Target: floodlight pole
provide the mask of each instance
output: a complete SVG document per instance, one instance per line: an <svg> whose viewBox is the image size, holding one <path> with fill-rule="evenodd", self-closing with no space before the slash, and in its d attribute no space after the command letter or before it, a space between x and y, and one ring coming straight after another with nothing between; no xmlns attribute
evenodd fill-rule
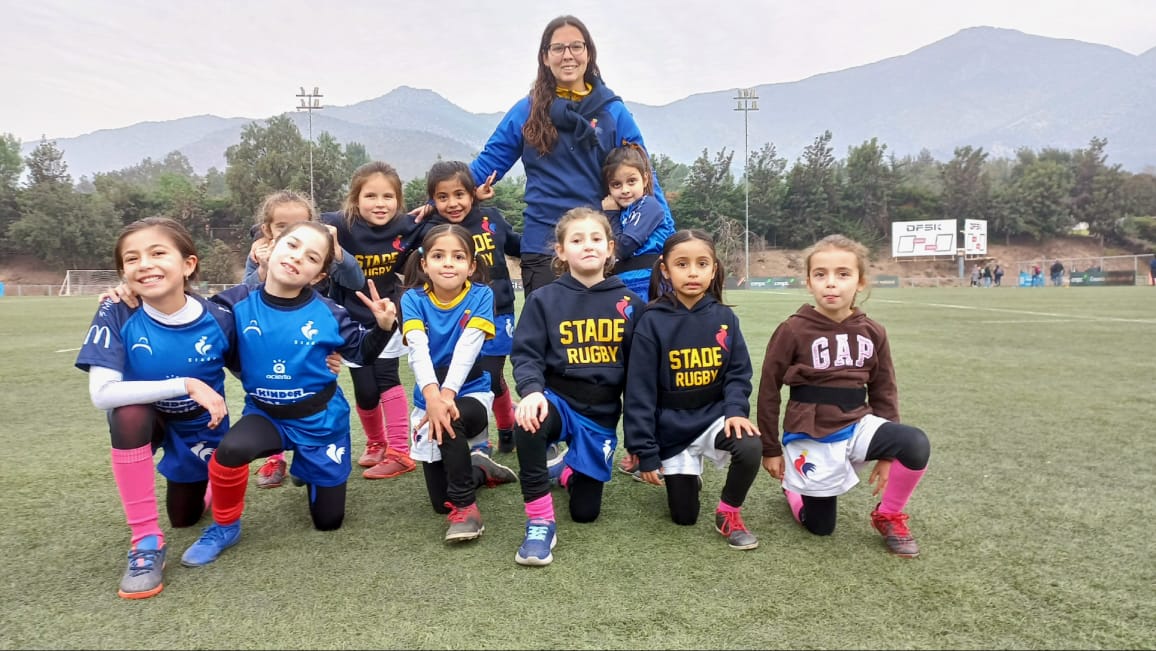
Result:
<svg viewBox="0 0 1156 651"><path fill-rule="evenodd" d="M749 162L748 146L749 138L749 112L758 110L757 97L753 88L737 89L735 111L742 111L744 115L744 152L743 165L745 192L745 222L744 237L745 265L744 288L750 288L750 260L749 241L750 237L749 222L749 172L748 168Z"/></svg>
<svg viewBox="0 0 1156 651"><path fill-rule="evenodd" d="M295 109L299 111L304 110L308 112L309 156L310 200L316 203L316 199L314 195L313 145L312 126L312 112L315 110L322 110L323 108L318 99L324 96L319 93L319 87L314 86L312 93L307 93L305 87L300 87L300 92L295 96L300 98L299 104Z"/></svg>

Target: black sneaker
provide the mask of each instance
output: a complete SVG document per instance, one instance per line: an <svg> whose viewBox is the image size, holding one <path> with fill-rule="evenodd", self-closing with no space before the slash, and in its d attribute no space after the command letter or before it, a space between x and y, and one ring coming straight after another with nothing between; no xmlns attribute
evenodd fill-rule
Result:
<svg viewBox="0 0 1156 651"><path fill-rule="evenodd" d="M512 429L498 429L498 452L502 454L508 454L514 452L515 448L514 439L514 433Z"/></svg>

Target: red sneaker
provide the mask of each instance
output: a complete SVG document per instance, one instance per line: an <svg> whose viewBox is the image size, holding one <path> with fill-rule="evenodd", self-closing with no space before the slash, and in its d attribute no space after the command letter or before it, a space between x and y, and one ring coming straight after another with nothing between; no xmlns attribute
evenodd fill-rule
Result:
<svg viewBox="0 0 1156 651"><path fill-rule="evenodd" d="M283 458L267 458L263 465L257 470L257 488L271 488L280 487L284 480L286 473L287 465Z"/></svg>
<svg viewBox="0 0 1156 651"><path fill-rule="evenodd" d="M363 472L363 478L372 480L377 479L393 478L412 471L416 469L416 463L406 454L396 453L391 450L385 454L385 458L379 463L369 468Z"/></svg>
<svg viewBox="0 0 1156 651"><path fill-rule="evenodd" d="M878 504L871 514L872 525L883 536L888 549L893 554L905 558L917 558L920 550L907 525L908 515L904 513L880 513Z"/></svg>
<svg viewBox="0 0 1156 651"><path fill-rule="evenodd" d="M367 441L365 453L359 458L358 465L362 467L372 467L380 463L384 460L388 445L384 442Z"/></svg>
<svg viewBox="0 0 1156 651"><path fill-rule="evenodd" d="M464 508L455 507L452 503L446 502L446 506L451 509L446 519L451 523L443 539L447 542L458 542L476 539L481 536L484 531L484 526L476 502Z"/></svg>

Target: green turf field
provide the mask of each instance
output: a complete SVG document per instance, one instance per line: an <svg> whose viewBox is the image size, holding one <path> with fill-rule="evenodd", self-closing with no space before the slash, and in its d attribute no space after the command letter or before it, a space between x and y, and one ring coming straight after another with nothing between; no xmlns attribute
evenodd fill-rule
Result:
<svg viewBox="0 0 1156 651"><path fill-rule="evenodd" d="M743 511L762 544L756 551L732 552L710 524L724 473L706 470L702 517L695 528L670 523L663 491L618 474L606 488L603 515L593 525L570 522L561 493L555 493L560 536L552 566L526 569L513 563L525 521L516 484L483 491L478 500L487 528L479 542L450 547L441 542L446 522L430 509L420 472L374 483L352 476L345 525L334 533L312 531L302 488L257 489L251 482L241 542L210 567L180 567L179 555L199 534L199 529L172 530L161 516L171 546L164 593L135 603L116 597L129 537L109 467L108 436L103 414L88 402L87 376L72 365L96 305L95 297L0 298L3 425L0 429L0 501L5 569L0 595L0 647L7 648L1146 648L1156 647L1156 430L1156 361L1156 288L874 289L865 310L888 328L898 372L902 419L927 431L933 444L930 469L909 506L910 523L923 551L920 559L889 557L867 517L875 503L865 482L840 499L838 528L831 537L812 537L793 522L775 481L761 474ZM765 345L775 325L808 298L803 292L733 292L758 377ZM233 415L240 414L239 385L228 379ZM354 416L352 454L360 454L364 438ZM497 458L516 468L514 455ZM347 373L341 385L352 396Z"/></svg>

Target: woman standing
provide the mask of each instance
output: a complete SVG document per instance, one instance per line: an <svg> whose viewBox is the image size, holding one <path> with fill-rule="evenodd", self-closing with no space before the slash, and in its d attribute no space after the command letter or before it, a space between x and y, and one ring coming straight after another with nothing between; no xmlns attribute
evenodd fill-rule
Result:
<svg viewBox="0 0 1156 651"><path fill-rule="evenodd" d="M484 192L521 158L526 176L524 220L521 249L522 284L526 295L556 278L551 266L554 255L553 230L564 212L581 205L598 210L604 196L601 168L609 151L628 142L645 147L641 132L624 102L603 83L597 64L597 50L587 27L578 19L570 15L557 17L544 28L538 50L538 73L529 95L518 101L502 119L482 151L470 165L471 173ZM655 177L653 184L655 198L669 219L670 210Z"/></svg>

